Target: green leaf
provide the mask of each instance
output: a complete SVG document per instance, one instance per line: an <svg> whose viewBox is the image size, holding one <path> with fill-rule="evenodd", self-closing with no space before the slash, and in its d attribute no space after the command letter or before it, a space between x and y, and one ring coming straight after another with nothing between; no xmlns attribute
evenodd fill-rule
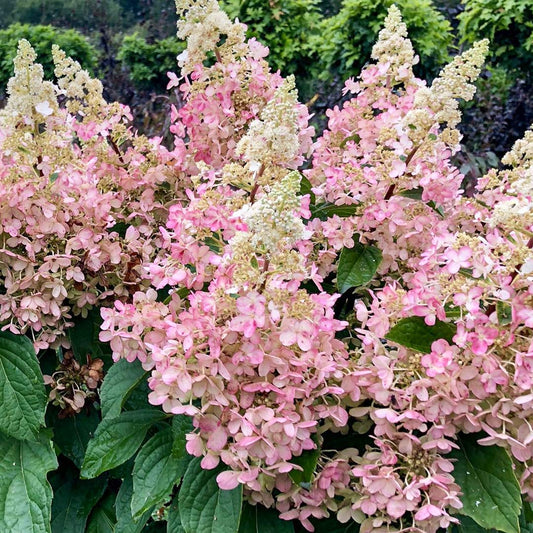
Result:
<svg viewBox="0 0 533 533"><path fill-rule="evenodd" d="M461 435L458 441L461 449L452 451L451 457L456 458L453 475L463 492L461 513L473 519L476 523L485 528L494 528L505 533L520 533L519 520L522 504L519 484L514 474L512 461L508 454L503 448L495 446L482 446L477 443L478 435Z"/></svg>
<svg viewBox="0 0 533 533"><path fill-rule="evenodd" d="M379 249L370 245L366 245L356 242L353 248L343 248L340 255L337 274L337 285L339 292L343 293L353 287L357 287L368 283L374 276L382 260L382 255Z"/></svg>
<svg viewBox="0 0 533 533"><path fill-rule="evenodd" d="M194 458L189 464L184 476L179 494L179 510L182 526L186 533L238 533L239 527L242 499L242 485L228 491L219 489L216 479L218 474L223 471L223 467L219 467L213 470L203 470L200 465L201 458Z"/></svg>
<svg viewBox="0 0 533 533"><path fill-rule="evenodd" d="M303 470L291 470L289 474L292 480L297 484L308 483L312 480L320 454L320 450L318 447L313 450L305 450L300 456L292 457L291 462L303 468Z"/></svg>
<svg viewBox="0 0 533 533"><path fill-rule="evenodd" d="M497 315L498 321L500 325L509 325L512 321L512 307L507 303L502 301L498 301L496 305Z"/></svg>
<svg viewBox="0 0 533 533"><path fill-rule="evenodd" d="M103 494L107 485L107 480L103 478L91 480L79 480L77 469L67 464L62 464L60 469L53 474L50 479L54 495L52 503L52 519L51 523L52 533L84 533L87 520L91 511Z"/></svg>
<svg viewBox="0 0 533 533"><path fill-rule="evenodd" d="M107 493L100 501L91 514L88 523L87 528L85 533L114 533L115 529L116 519L114 507L116 497L114 493Z"/></svg>
<svg viewBox="0 0 533 533"><path fill-rule="evenodd" d="M93 436L98 425L100 418L97 412L92 407L88 413L82 412L74 416L61 419L56 418L53 423L54 436L53 440L60 450L62 454L69 458L78 468L81 468L86 451L87 445L89 441Z"/></svg>
<svg viewBox="0 0 533 533"><path fill-rule="evenodd" d="M243 505L239 529L239 533L294 533L294 527L292 522L280 519L277 511L273 509L267 509L260 505L251 505L245 502Z"/></svg>
<svg viewBox="0 0 533 533"><path fill-rule="evenodd" d="M423 189L422 187L418 187L413 189L405 190L399 193L400 196L416 200L420 200L422 199Z"/></svg>
<svg viewBox="0 0 533 533"><path fill-rule="evenodd" d="M52 490L46 478L48 472L57 467L57 460L50 441L43 435L38 436L38 441L22 441L0 434L0 531L12 533L50 533Z"/></svg>
<svg viewBox="0 0 533 533"><path fill-rule="evenodd" d="M117 495L115 506L117 521L115 529L115 533L141 533L146 523L150 518L153 507L147 509L136 518L132 515L132 509L133 481L131 476L127 476L123 481Z"/></svg>
<svg viewBox="0 0 533 533"><path fill-rule="evenodd" d="M157 433L143 445L135 459L133 474L133 495L131 503L131 510L135 519L150 508L159 503L169 495L174 485L179 482L185 470L188 460L187 455L177 459L172 452L174 440L171 427Z"/></svg>
<svg viewBox="0 0 533 533"><path fill-rule="evenodd" d="M105 345L99 342L99 337L100 327L102 320L98 309L94 309L88 312L87 318L79 316L74 319L74 326L68 330L69 338L73 352L77 360L85 362L88 354L93 358L100 358L107 359L101 348Z"/></svg>
<svg viewBox="0 0 533 533"><path fill-rule="evenodd" d="M327 202L319 204L310 207L312 218L318 218L321 220L326 220L332 216L336 215L342 218L351 216L355 215L358 209L358 206L353 204L349 205L337 205L330 203Z"/></svg>
<svg viewBox="0 0 533 533"><path fill-rule="evenodd" d="M527 502L523 502L523 506L521 514L519 519L520 533L533 533L533 522L531 514L531 503L526 501Z"/></svg>
<svg viewBox="0 0 533 533"><path fill-rule="evenodd" d="M356 133L352 135L347 137L341 142L340 147L340 148L344 148L348 142L352 141L358 144L361 140L360 136Z"/></svg>
<svg viewBox="0 0 533 533"><path fill-rule="evenodd" d="M451 343L457 329L455 325L437 320L434 326L428 326L425 322L423 317L409 317L400 320L396 325L391 328L385 338L401 345L418 351L422 353L430 353L432 343L440 339L444 339Z"/></svg>
<svg viewBox="0 0 533 533"><path fill-rule="evenodd" d="M301 176L300 189L300 190L299 194L303 196L304 195L309 194L310 196L310 204L314 204L316 200L316 197L312 190L312 185L309 180L305 176Z"/></svg>
<svg viewBox="0 0 533 533"><path fill-rule="evenodd" d="M458 517L461 521L460 524L455 524L451 529L451 533L498 533L493 529L488 530L480 526L474 521L466 516Z"/></svg>
<svg viewBox="0 0 533 533"><path fill-rule="evenodd" d="M147 431L150 426L164 418L165 414L157 410L145 409L144 410L125 412L114 418L107 418L102 421L97 428L94 437L89 442L82 467L81 476L85 478L92 478L125 462L137 451L145 437Z"/></svg>
<svg viewBox="0 0 533 533"><path fill-rule="evenodd" d="M179 512L178 503L178 499L179 498L175 497L172 502L170 506L168 511L167 528L166 533L186 533L182 526Z"/></svg>
<svg viewBox="0 0 533 533"><path fill-rule="evenodd" d="M100 396L102 412L102 418L119 416L121 410L131 393L141 382L145 380L147 373L142 367L141 363L137 360L131 363L124 359L122 359L112 365L105 377L100 392Z"/></svg>
<svg viewBox="0 0 533 533"><path fill-rule="evenodd" d="M175 415L172 420L172 430L174 441L172 447L172 455L178 459L187 455L186 448L186 435L193 431L192 418L186 415Z"/></svg>
<svg viewBox="0 0 533 533"><path fill-rule="evenodd" d="M27 337L6 332L0 332L0 404L2 408L0 414L0 429L6 434L21 439L35 439L40 427L44 425L44 417L47 399L43 378L33 346Z"/></svg>
<svg viewBox="0 0 533 533"><path fill-rule="evenodd" d="M523 502L523 507L522 512L521 519L525 524L529 524L533 529L533 509L532 502L524 501Z"/></svg>

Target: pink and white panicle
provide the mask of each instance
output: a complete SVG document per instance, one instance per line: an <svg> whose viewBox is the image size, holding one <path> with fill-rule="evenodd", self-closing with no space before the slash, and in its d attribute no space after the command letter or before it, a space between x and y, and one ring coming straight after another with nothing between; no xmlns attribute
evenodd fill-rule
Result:
<svg viewBox="0 0 533 533"><path fill-rule="evenodd" d="M115 358L138 359L151 374L149 400L167 412L192 416L194 431L188 435L187 449L209 469L222 462L229 468L217 477L222 489L244 484L247 500L279 508L284 519L298 519L311 531L311 519L335 514L340 521L357 520L362 532L405 531L433 533L455 521L454 513L462 506L449 454L457 445L458 433L486 432L480 443L507 447L515 460L525 493L533 497L532 292L532 132L503 160L513 168L483 177L474 198L462 197L460 173L450 161L460 142L458 99L470 100L488 45L483 41L452 61L429 87L412 74L416 58L398 10L392 6L372 55L376 61L345 86L355 96L342 107L329 111L329 128L315 144L311 167L306 171L318 206L342 207L344 216L311 219L309 195L299 195L301 177L297 169L309 152L311 134L306 107L297 103L294 81L269 72L264 47L244 38L244 26L230 21L213 0L178 0L179 34L188 40L188 49L179 59L184 77L170 76L186 101L172 116L175 147L170 155L190 185L185 196L170 207L165 227L160 229L161 254L144 266L152 286L135 294L131 302L117 301L113 309L103 309L102 341L110 341ZM338 295L322 290L335 278L339 251L357 245L378 247L383 259L372 282L354 289L354 307L343 322L333 312ZM406 341L405 346L386 339L393 327L406 320L442 333L428 346ZM299 456L319 448L318 461L308 484L293 482ZM330 450L327 442L340 432L353 437L353 448Z"/></svg>
<svg viewBox="0 0 533 533"><path fill-rule="evenodd" d="M311 145L306 106L298 104L293 80L270 73L263 58L267 51L253 41L245 42L243 25L229 22L214 2L177 2L184 15L179 31L190 40L188 50L182 58L187 104L177 113L183 122L176 122L177 148L188 137L183 153L195 161L187 200L171 206L167 223L161 231L165 253L146 267L154 288L134 296L133 304L116 303L114 310L103 310L102 340L110 340L115 358L140 359L146 369L151 370L149 401L170 413L192 415L195 431L188 436L187 451L202 458L204 468L214 468L221 460L230 468L217 477L222 488L244 484L249 498L272 505L274 489L284 491L293 484L288 473L299 468L291 459L317 447L320 426L345 426L348 416L338 397L348 352L334 334L346 325L334 318L333 305L337 297L321 292L311 294L301 287L311 274L306 264L309 234L303 219L308 216L309 196L299 197L301 175L295 169ZM216 59L211 67L202 66L207 42ZM169 291L164 303L157 301L156 289ZM222 45L217 44L221 30L227 37Z"/></svg>
<svg viewBox="0 0 533 533"><path fill-rule="evenodd" d="M109 300L126 299L138 288L143 276L137 265L153 256L152 233L164 208L155 194L162 181L172 181L173 168L167 168L165 152L156 141L133 136L126 128L128 109L117 104L109 105L102 99L100 82L93 80L73 61L57 48L53 51L59 87L43 79L43 71L29 42L21 40L15 62L15 74L8 84L9 99L0 117L0 282L4 288L0 297L0 323L15 333L31 333L37 349L69 344L64 334L76 315L85 315L94 306ZM131 147L122 153L119 147L127 139ZM64 107L58 104L58 95L63 95Z"/></svg>
<svg viewBox="0 0 533 533"><path fill-rule="evenodd" d="M354 247L354 232L359 242L376 246L384 253L377 277L367 289L359 290L353 327L360 341L352 355L355 365L350 377L362 403L348 411L356 419L354 427L371 427L375 446L350 460L358 465L350 470L353 491L340 506L336 503L338 519L362 521L362 531L395 530L436 531L453 520L448 510L460 507L459 488L453 481L453 464L444 456L454 448L458 432L486 432L479 444L507 446L516 463L524 491L532 497L531 461L533 450L531 330L533 311L531 303L532 241L530 132L503 160L515 168L498 173L494 170L481 180L474 198L463 198L459 187L462 177L449 161L461 137L455 128L460 118L456 98L469 99L486 50L483 41L453 61L429 87L412 77L404 61L376 54L388 41L402 59L412 54L403 26L392 8L374 54L379 62L363 71L360 81L347 83L347 90L357 93L352 100L330 114L329 129L317 143L312 169L307 173L318 201L354 206L354 216L313 221L322 275L334 270L331 259L341 247ZM384 339L402 319L418 320L427 327L436 326L449 333L434 341L428 350L402 346ZM333 463L347 471L345 454L340 453Z"/></svg>

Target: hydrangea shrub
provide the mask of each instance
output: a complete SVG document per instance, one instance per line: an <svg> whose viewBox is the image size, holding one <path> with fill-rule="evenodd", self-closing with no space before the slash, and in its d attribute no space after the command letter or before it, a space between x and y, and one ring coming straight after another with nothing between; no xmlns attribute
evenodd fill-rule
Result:
<svg viewBox="0 0 533 533"><path fill-rule="evenodd" d="M184 105L172 108L172 149L132 132L127 108L102 99L101 85L55 47L56 83L45 81L30 44L21 40L0 129L1 239L0 351L3 409L1 431L0 529L12 531L99 531L102 523L112 524L115 531L161 531L195 533L334 531L386 532L529 531L531 520L533 435L532 422L533 232L531 131L504 157L502 170L491 170L468 197L462 190L463 177L450 158L459 150L459 100L470 100L489 45L483 40L456 58L429 85L412 74L417 58L398 9L391 6L367 67L345 83L346 104L328 111L328 128L314 141L307 108L299 102L294 79L269 70L266 47L245 36L246 27L223 13L215 0L177 0L178 34L188 45L178 59L181 75L169 73L169 87Z"/></svg>

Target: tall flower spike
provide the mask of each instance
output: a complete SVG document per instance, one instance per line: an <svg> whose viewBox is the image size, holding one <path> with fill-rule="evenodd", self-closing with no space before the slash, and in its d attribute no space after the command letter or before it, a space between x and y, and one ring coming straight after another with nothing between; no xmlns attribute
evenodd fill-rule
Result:
<svg viewBox="0 0 533 533"><path fill-rule="evenodd" d="M449 128L453 128L462 120L458 105L458 98L467 101L473 99L476 89L473 83L478 77L488 51L489 40L482 40L474 44L472 48L460 55L455 57L452 62L445 67L434 81L429 89L422 89L417 92L415 103L416 107L427 107L434 112L436 121L441 124L446 124Z"/></svg>
<svg viewBox="0 0 533 533"><path fill-rule="evenodd" d="M300 145L299 141L298 108L297 93L293 76L289 76L277 90L273 97L261 112L260 119L252 122L247 133L239 142L237 146L237 153L243 155L244 161L255 162L265 165L274 164L291 166L299 152Z"/></svg>
<svg viewBox="0 0 533 533"><path fill-rule="evenodd" d="M262 197L254 204L248 204L235 213L246 223L251 236L247 236L254 248L261 250L268 254L274 253L283 248L289 248L304 236L305 227L301 219L294 212L300 208L300 199L297 195L300 189L300 175L296 170L288 174L280 181L274 184L269 193ZM237 244L234 239L229 244Z"/></svg>
<svg viewBox="0 0 533 533"><path fill-rule="evenodd" d="M393 81L408 83L414 79L412 67L418 62L418 56L415 55L411 42L408 38L407 28L402 19L399 9L393 4L389 9L384 23L384 27L379 33L379 38L372 50L372 58L382 64L388 64L387 74Z"/></svg>
<svg viewBox="0 0 533 533"><path fill-rule="evenodd" d="M43 80L43 67L36 62L37 55L28 40L23 39L19 41L17 54L14 60L14 76L8 81L7 92L9 96L6 107L0 114L1 122L5 125L13 125L19 122L21 118L27 125L32 126L44 122L47 117L58 112L58 105L56 97L56 89L53 83Z"/></svg>
<svg viewBox="0 0 533 533"><path fill-rule="evenodd" d="M230 49L235 45L242 45L245 41L245 26L237 22L232 23L226 13L221 10L216 0L176 0L176 9L178 17L178 29L177 36L182 39L187 40L187 49L178 58L178 63L184 75L191 73L195 66L202 63L206 58L207 52L212 51L220 55L217 46L223 35L226 40L222 51Z"/></svg>
<svg viewBox="0 0 533 533"><path fill-rule="evenodd" d="M69 112L74 115L79 114L88 119L96 119L101 116L102 108L106 106L107 104L102 95L103 89L102 84L99 80L91 78L87 71L83 70L78 62L67 56L57 45L52 45L52 54L55 67L55 73L58 79L58 85L68 99L66 105Z"/></svg>
<svg viewBox="0 0 533 533"><path fill-rule="evenodd" d="M453 151L457 149L461 137L460 132L455 128L461 119L458 99L467 101L471 100L475 93L476 89L473 83L478 77L488 51L488 40L483 40L474 44L472 48L460 55L455 57L452 62L445 67L434 81L430 87L422 87L416 92L414 107L406 115L404 121L410 127L409 136L415 145L422 143L426 138L428 133L437 126L443 126L442 131L439 136L441 141L445 142Z"/></svg>

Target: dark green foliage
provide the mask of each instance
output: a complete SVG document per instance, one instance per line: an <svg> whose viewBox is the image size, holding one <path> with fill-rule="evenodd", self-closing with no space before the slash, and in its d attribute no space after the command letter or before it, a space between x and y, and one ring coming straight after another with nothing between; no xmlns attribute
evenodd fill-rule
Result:
<svg viewBox="0 0 533 533"><path fill-rule="evenodd" d="M319 71L317 63L318 57L314 46L313 37L318 38L321 18L318 0L226 0L221 3L224 10L229 14L230 18L236 18L248 25L248 36L257 38L261 43L269 47L270 52L268 60L272 70L280 70L283 75L294 74L299 84L299 89L305 93L305 97L309 96L311 81Z"/></svg>
<svg viewBox="0 0 533 533"><path fill-rule="evenodd" d="M13 60L16 54L19 39L26 39L31 43L37 54L37 61L42 64L47 78L53 78L53 63L51 53L52 44L57 44L66 54L79 62L86 70L94 71L97 61L98 53L85 37L75 30L64 30L49 26L22 24L16 23L3 30L0 30L0 91L4 91L8 81L13 74Z"/></svg>
<svg viewBox="0 0 533 533"><path fill-rule="evenodd" d="M343 80L351 76L357 77L363 65L370 60L372 47L382 26L389 7L394 3L399 8L416 52L420 58L420 67L417 73L423 77L433 77L449 58L448 50L452 42L451 24L437 11L430 0L344 0L338 14L323 20L320 31L315 39L315 47L324 67L321 76L324 80L333 75Z"/></svg>
<svg viewBox="0 0 533 533"><path fill-rule="evenodd" d="M85 30L96 27L99 21L105 20L107 25L117 27L123 23L121 6L114 0L15 0L11 2L12 7L9 11L9 15L5 18L2 17L3 26L15 21L32 24L53 24L57 26L63 26ZM0 0L1 7L5 0Z"/></svg>
<svg viewBox="0 0 533 533"><path fill-rule="evenodd" d="M168 82L167 71L177 71L176 56L184 50L185 43L172 37L150 43L138 34L134 34L125 37L120 47L117 58L129 69L131 79L137 87L143 89L152 88L156 90L164 90Z"/></svg>
<svg viewBox="0 0 533 533"><path fill-rule="evenodd" d="M459 16L459 33L462 40L469 43L487 37L491 43L492 60L495 65L504 67L509 70L516 71L525 76L529 76L533 59L533 0L463 0L464 10Z"/></svg>

